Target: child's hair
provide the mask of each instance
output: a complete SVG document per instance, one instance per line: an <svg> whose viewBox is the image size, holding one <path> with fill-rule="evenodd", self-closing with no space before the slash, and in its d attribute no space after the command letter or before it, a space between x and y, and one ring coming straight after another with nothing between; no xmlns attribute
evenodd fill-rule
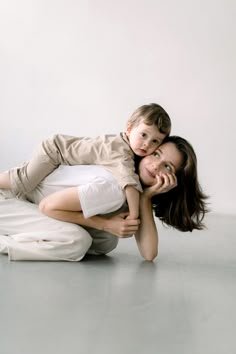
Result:
<svg viewBox="0 0 236 354"><path fill-rule="evenodd" d="M155 103L153 103L146 105L142 105L141 107L137 108L128 120L128 124L130 124L132 128L133 127L138 125L141 121L148 125L154 125L158 128L161 133L166 135L167 137L170 133L171 127L171 120L169 116L165 110L159 105Z"/></svg>
<svg viewBox="0 0 236 354"><path fill-rule="evenodd" d="M152 203L155 214L160 220L168 225L178 229L181 231L191 231L195 229L201 230L205 227L202 221L206 213L209 211L205 201L208 197L202 192L201 187L198 181L197 170L197 159L193 148L187 140L177 136L171 136L166 138L163 142L164 143L170 142L174 144L183 157L183 164L176 174L177 178L177 186L168 192L154 196L152 199Z"/></svg>

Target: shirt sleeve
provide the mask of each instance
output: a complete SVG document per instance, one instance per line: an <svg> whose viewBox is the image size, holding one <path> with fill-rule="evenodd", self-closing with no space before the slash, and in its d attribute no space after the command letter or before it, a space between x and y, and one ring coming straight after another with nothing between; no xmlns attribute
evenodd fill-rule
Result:
<svg viewBox="0 0 236 354"><path fill-rule="evenodd" d="M134 161L130 158L128 157L125 159L114 160L113 164L108 165L110 166L105 166L113 175L119 183L120 187L124 190L126 186L132 186L140 192L142 193L143 191L139 178L138 174L135 173Z"/></svg>
<svg viewBox="0 0 236 354"><path fill-rule="evenodd" d="M108 181L104 178L98 177L94 182L83 185L78 186L78 191L81 207L85 218L88 218L92 216L102 214L106 214L119 209L123 205L125 201L125 194L121 187L114 181Z"/></svg>

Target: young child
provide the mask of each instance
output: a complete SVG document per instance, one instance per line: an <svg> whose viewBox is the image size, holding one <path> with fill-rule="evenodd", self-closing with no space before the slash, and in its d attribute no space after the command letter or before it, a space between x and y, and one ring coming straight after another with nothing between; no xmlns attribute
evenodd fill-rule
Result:
<svg viewBox="0 0 236 354"><path fill-rule="evenodd" d="M171 121L166 111L158 104L153 103L148 105L143 105L134 111L127 123L126 131L117 135L106 135L93 138L78 137L62 135L56 135L42 142L30 161L19 167L11 169L7 174L0 174L0 188L10 188L16 196L22 194L27 195L31 191L48 175L60 165L64 165L95 164L102 165L110 171L117 179L120 185L125 191L127 201L129 209L129 219L135 219L139 217L139 192L143 191L138 176L135 172L135 166L134 159L135 155L142 157L152 154L161 143L165 137L169 135L171 127Z"/></svg>

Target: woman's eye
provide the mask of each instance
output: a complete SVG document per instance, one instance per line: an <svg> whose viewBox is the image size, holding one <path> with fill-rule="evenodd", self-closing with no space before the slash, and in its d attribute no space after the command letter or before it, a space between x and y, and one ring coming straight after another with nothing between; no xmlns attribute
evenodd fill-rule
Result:
<svg viewBox="0 0 236 354"><path fill-rule="evenodd" d="M144 137L146 136L146 133L141 133L141 136Z"/></svg>
<svg viewBox="0 0 236 354"><path fill-rule="evenodd" d="M159 157L159 154L156 152L154 152L153 155L155 157Z"/></svg>
<svg viewBox="0 0 236 354"><path fill-rule="evenodd" d="M171 167L168 165L166 165L165 167L170 173L172 171Z"/></svg>

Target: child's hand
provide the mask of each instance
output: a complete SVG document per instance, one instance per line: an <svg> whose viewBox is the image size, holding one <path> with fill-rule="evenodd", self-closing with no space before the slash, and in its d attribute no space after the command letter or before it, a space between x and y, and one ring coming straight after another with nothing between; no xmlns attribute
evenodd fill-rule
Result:
<svg viewBox="0 0 236 354"><path fill-rule="evenodd" d="M138 214L137 216L134 216L129 214L126 218L126 219L131 220L135 220L139 219L139 218Z"/></svg>
<svg viewBox="0 0 236 354"><path fill-rule="evenodd" d="M115 235L120 238L124 238L131 237L136 233L138 229L140 224L140 220L139 219L133 220L130 219L128 213L121 213L121 214L109 217L103 217L104 221L105 221L104 230Z"/></svg>

